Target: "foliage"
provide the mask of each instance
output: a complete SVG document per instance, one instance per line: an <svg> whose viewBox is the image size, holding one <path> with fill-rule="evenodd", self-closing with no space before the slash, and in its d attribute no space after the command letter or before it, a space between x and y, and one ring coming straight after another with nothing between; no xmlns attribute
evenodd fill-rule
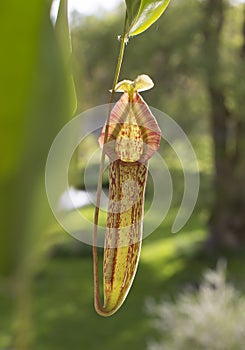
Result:
<svg viewBox="0 0 245 350"><path fill-rule="evenodd" d="M200 64L200 47L202 40L200 33L201 12L197 2L191 0L188 4L188 9L183 1L176 2L168 9L168 13L161 18L149 29L145 35L141 35L131 38L128 43L121 74L122 79L137 76L145 72L151 76L155 84L155 88L151 91L143 93L148 103L172 116L188 131L193 130L197 133L208 133L208 117L209 107ZM75 62L81 62L80 57L87 57L81 66L75 65L76 85L79 90L86 86L83 97L85 106L107 103L109 99L109 91L114 71L110 70L116 60L115 53L111 51L109 56L107 47L112 47L115 43L116 35L121 33L120 23L122 19L119 12L118 17L109 14L104 18L83 18L80 23L73 28L72 34ZM192 21L188 20L189 9L191 9ZM101 55L98 62L98 51ZM96 80L96 84L92 83Z"/></svg>
<svg viewBox="0 0 245 350"><path fill-rule="evenodd" d="M1 80L0 94L1 104L1 146L0 188L1 194L0 246L0 288L4 290L9 286L6 281L12 281L8 294L16 296L14 302L8 304L9 310L13 310L13 326L14 342L11 346L19 350L27 349L31 341L30 336L30 286L33 274L40 265L40 259L43 253L49 225L53 223L53 218L46 197L44 177L46 159L51 143L63 124L70 118L71 105L67 73L69 67L63 56L63 51L50 18L50 10L51 2L39 0L29 6L29 2L22 3L15 1L1 3L0 27L3 38L1 42L0 72ZM49 236L49 246L52 240Z"/></svg>
<svg viewBox="0 0 245 350"><path fill-rule="evenodd" d="M204 269L208 267L213 268L216 263L216 257L200 255L196 255L196 245L199 240L205 238L203 226L205 219L196 213L191 223L187 225L181 234L174 235L168 234L174 212L170 216L158 230L143 242L141 261L137 274L133 292L130 292L125 304L117 315L107 320L99 318L93 310L93 290L91 274L91 247L87 247L89 253L85 256L82 251L79 257L65 256L47 261L35 278L32 290L33 307L32 314L32 335L34 339L32 349L39 350L61 350L85 348L106 350L132 348L136 350L146 349L146 345L149 340L157 336L157 332L152 326L152 319L145 311L145 299L147 295L156 300L173 298L189 284L197 284ZM6 289L0 289L0 349L13 349L13 338L12 334L13 320L9 311L14 296ZM239 254L230 255L228 259L228 277L245 291L244 277L245 269L244 251ZM59 233L67 245L72 244L72 240L68 235ZM90 208L91 219L94 211Z"/></svg>
<svg viewBox="0 0 245 350"><path fill-rule="evenodd" d="M214 204L210 214L209 226L210 234L210 243L216 249L221 246L234 247L238 247L245 244L245 190L244 179L245 157L245 121L243 112L244 100L240 100L239 96L244 95L244 84L240 82L245 80L245 33L244 29L245 25L245 11L243 11L243 17L237 28L240 31L239 42L230 39L230 44L233 49L233 55L224 56L224 34L229 27L227 24L228 13L227 2L219 0L206 0L203 6L203 33L204 41L202 46L205 59L203 63L203 69L205 76L210 105L211 128L214 148L215 179L215 189L214 187L215 199ZM231 90L236 91L236 98L232 97ZM245 6L241 3L240 11ZM230 80L230 72L234 78ZM235 68L233 65L235 61Z"/></svg>
<svg viewBox="0 0 245 350"><path fill-rule="evenodd" d="M197 292L188 291L178 296L176 303L164 302L160 304L148 305L152 313L158 316L156 323L156 327L165 335L164 340L158 344L151 344L148 349L152 350L164 349L171 350L184 350L188 349L193 350L199 349L226 350L240 350L244 349L245 328L245 316L244 312L245 304L245 296L241 296L235 288L226 282L225 277L225 269L223 265L220 261L216 270L208 270L205 274L202 282Z"/></svg>
<svg viewBox="0 0 245 350"><path fill-rule="evenodd" d="M130 38L121 73L122 78L139 75L144 71L152 77L156 88L144 94L146 101L151 105L165 112L176 120L188 135L192 142L197 144L205 139L209 141L209 149L212 148L213 167L210 171L214 177L218 167L219 173L209 190L208 195L213 201L213 216L209 222L209 230L213 237L216 235L216 242L224 243L228 245L238 245L244 243L244 212L245 208L244 199L244 144L245 134L243 109L244 101L244 59L242 59L243 37L243 4L224 1L209 1L200 1L190 0L187 8L185 0L178 0L169 8L167 15L160 19L150 27L145 36L138 36ZM112 72L110 67L114 65L116 58L112 56L108 57L107 47L111 47L115 41L115 35L111 36L110 32L121 34L117 24L123 19L110 16L106 19L96 18L84 19L80 26L76 26L73 31L74 49L76 59L82 55L89 55L88 59L83 68L84 82L80 78L77 83L78 89L82 86L87 85L84 97L88 106L101 104L108 101L110 85L112 80ZM217 46L214 41L216 37L212 31L220 30ZM82 29L90 27L94 27L91 32ZM96 58L100 51L100 63ZM219 228L214 224L220 220ZM162 142L162 147L166 149L166 145ZM79 78L80 73L78 68L77 74ZM101 92L106 85L108 88ZM208 14L213 10L212 16ZM191 22L189 17L191 12ZM222 33L220 28L222 23ZM221 8L217 5L222 4Z"/></svg>
<svg viewBox="0 0 245 350"><path fill-rule="evenodd" d="M208 117L210 109L209 98L205 85L207 77L204 68L208 62L209 53L201 50L204 38L202 32L203 19L202 12L204 1L189 0L187 7L184 0L174 1L166 15L150 27L146 35L130 39L121 78L133 77L145 72L151 75L157 88L145 95L145 99L153 106L163 110L176 119L194 143L201 169L201 189L198 205L189 223L179 235L171 236L169 232L175 212L173 207L167 219L151 237L144 241L141 262L134 290L120 314L107 322L100 322L94 313L92 305L92 289L90 247L80 253L83 258L66 258L43 261L37 258L44 252L51 251L58 240L64 249L60 255L77 255L77 251L70 238L61 231L51 214L46 198L43 179L46 157L53 138L69 118L72 107L67 99L70 94L67 69L64 65L61 48L49 17L50 1L38 0L32 3L4 0L1 7L0 26L2 35L0 64L1 134L0 140L1 146L0 189L1 193L0 250L0 273L12 277L16 267L21 268L25 257L24 270L29 271L38 266L40 273L35 276L32 290L33 304L33 330L28 329L20 316L16 315L17 298L21 299L22 312L26 302L16 287L24 284L29 277L22 274L10 284L0 283L0 348L19 348L14 344L19 321L22 338L29 332L34 339L33 349L57 349L78 348L105 349L144 348L147 340L155 334L149 327L149 320L141 309L146 294L158 300L164 293L166 297L173 296L187 284L198 282L203 268L214 265L212 258L203 259L195 256L189 261L186 251L193 253L197 248L192 244L205 237L205 224L212 200L211 184L213 171L212 160L212 145ZM117 35L121 33L121 11L117 15L111 13L101 17L79 17L73 27L72 36L74 51L73 59L79 111L103 103L108 103L116 55ZM239 64L242 38L242 4L234 5L227 1L223 34L221 38L221 65L219 81L224 87L226 105L237 116L229 121L229 135L233 136L234 122L238 117L243 119L244 91L244 65ZM244 252L238 257L237 251L229 260L229 275L244 291ZM174 175L174 186L177 190L174 207L178 204L182 178L170 147L164 143L162 152ZM229 151L234 149L233 137L229 137ZM92 217L92 208L87 208L88 216Z"/></svg>
<svg viewBox="0 0 245 350"><path fill-rule="evenodd" d="M31 7L29 3L9 2L2 6L0 23L2 33L4 33L1 49L2 51L0 68L1 74L1 86L0 90L1 104L1 160L0 181L1 195L5 199L1 201L0 242L0 275L10 275L19 264L21 259L26 256L27 245L32 245L40 233L47 227L50 220L50 211L45 196L44 182L43 180L46 157L52 140L69 115L69 103L65 97L68 93L65 69L60 50L52 24L49 18L50 4L46 1L36 1ZM40 210L42 211L42 221L37 217Z"/></svg>
<svg viewBox="0 0 245 350"><path fill-rule="evenodd" d="M133 36L137 35L141 33L150 27L162 14L166 9L170 1L171 0L140 0L142 1L136 0L126 0L127 10L127 36Z"/></svg>
<svg viewBox="0 0 245 350"><path fill-rule="evenodd" d="M44 348L50 350L65 350L69 347L73 349L81 348L99 349L123 349L127 347L137 349L145 349L147 337L152 336L152 330L144 311L144 299L146 294L158 299L162 294L163 286L166 293L173 293L191 278L198 275L203 265L203 261L196 264L191 263L191 269L186 266L186 258L205 232L198 229L203 225L203 220L197 218L195 224L189 225L182 234L173 236L167 235L171 226L171 217L176 213L171 213L169 218L149 239L144 240L140 266L136 277L137 281L134 286L134 291L130 293L125 304L117 315L107 320L98 317L93 308L93 290L91 274L91 247L87 246L87 252L79 252L80 257L68 255L46 261L35 278L32 289L33 309L32 327L33 349L40 350ZM7 349L13 347L13 319L9 312L10 305L13 301L13 296L6 287L5 289L0 289L0 348ZM74 248L72 239L67 235L59 232L60 239L66 248L70 245ZM93 219L93 207L89 208L88 218ZM172 278L176 274L176 278Z"/></svg>
<svg viewBox="0 0 245 350"><path fill-rule="evenodd" d="M60 4L56 22L55 29L61 50L62 50L61 55L67 70L66 72L67 76L66 75L67 83L69 88L68 89L69 95L67 99L70 103L70 115L73 115L75 113L77 106L77 100L72 71L70 61L71 63L72 51L70 33L68 18L68 0L60 0Z"/></svg>

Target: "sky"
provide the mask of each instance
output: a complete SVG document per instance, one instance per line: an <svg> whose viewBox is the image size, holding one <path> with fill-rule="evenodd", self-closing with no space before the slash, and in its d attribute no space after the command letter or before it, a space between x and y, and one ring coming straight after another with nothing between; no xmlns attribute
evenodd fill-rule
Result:
<svg viewBox="0 0 245 350"><path fill-rule="evenodd" d="M73 10L76 10L81 13L85 15L90 15L95 14L98 9L112 10L113 9L118 6L118 4L123 2L123 0L68 0L68 6L70 14ZM56 17L56 15L58 8L59 4L59 0L54 0L51 13L53 17Z"/></svg>
<svg viewBox="0 0 245 350"><path fill-rule="evenodd" d="M74 10L75 10L85 15L91 15L96 14L97 9L111 10L117 7L120 3L124 2L124 0L68 0L68 6L70 15ZM59 4L59 0L54 0L51 13L52 18L56 18L57 13ZM245 1L245 0L231 0L234 4L240 3L244 3Z"/></svg>

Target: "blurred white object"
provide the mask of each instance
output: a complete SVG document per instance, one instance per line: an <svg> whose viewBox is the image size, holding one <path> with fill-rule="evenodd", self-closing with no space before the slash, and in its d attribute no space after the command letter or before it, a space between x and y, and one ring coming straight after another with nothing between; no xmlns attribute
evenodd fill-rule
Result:
<svg viewBox="0 0 245 350"><path fill-rule="evenodd" d="M90 192L82 190L78 190L73 187L70 187L69 189L62 194L59 200L58 205L58 210L62 211L63 210L69 211L72 210L81 208L85 206L91 205L95 205L96 201L96 192ZM103 191L101 199L101 207L103 207L107 208L108 199L105 193Z"/></svg>

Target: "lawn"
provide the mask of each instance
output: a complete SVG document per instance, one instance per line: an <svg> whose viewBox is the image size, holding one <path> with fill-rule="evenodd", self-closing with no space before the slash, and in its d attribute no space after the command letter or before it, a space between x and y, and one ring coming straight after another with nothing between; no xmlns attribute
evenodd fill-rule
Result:
<svg viewBox="0 0 245 350"><path fill-rule="evenodd" d="M197 252L201 243L205 238L204 228L205 216L195 212L194 218L185 227L180 234L168 234L169 226L171 222L171 211L164 223L150 236L144 242L139 267L133 286L125 303L115 315L109 318L102 318L95 313L93 306L92 256L89 252L90 247L82 248L79 257L67 253L74 242L69 236L65 238L67 250L61 251L47 261L42 269L35 277L33 284L33 326L32 333L34 341L33 350L94 349L146 349L147 342L156 336L151 324L151 319L146 311L146 301L150 298L157 300L165 299L171 300L189 285L197 286L200 280L202 271L208 267L214 267L218 257ZM0 349L10 349L11 343L11 330L13 326L11 319L10 308L13 297L2 290L0 323L1 327L0 344ZM241 289L245 290L243 278L245 271L244 257L242 253L234 255L228 253L228 278Z"/></svg>

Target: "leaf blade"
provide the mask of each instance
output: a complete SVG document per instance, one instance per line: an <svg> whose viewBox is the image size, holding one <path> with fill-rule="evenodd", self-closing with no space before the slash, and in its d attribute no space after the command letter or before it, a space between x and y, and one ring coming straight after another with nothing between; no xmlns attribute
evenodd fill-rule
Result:
<svg viewBox="0 0 245 350"><path fill-rule="evenodd" d="M136 1L125 0L127 8L128 20L128 29L127 33L129 37L137 35L143 32L149 28L163 13L166 9L170 1L171 0L140 0L142 1L134 0Z"/></svg>
<svg viewBox="0 0 245 350"><path fill-rule="evenodd" d="M68 16L68 0L60 0L60 2L57 19L56 21L55 28L57 34L61 49L63 52L64 63L67 71L68 82L69 86L69 98L71 111L71 115L73 115L77 108L77 99L75 86L73 76L71 63L72 51L71 37L70 32Z"/></svg>

